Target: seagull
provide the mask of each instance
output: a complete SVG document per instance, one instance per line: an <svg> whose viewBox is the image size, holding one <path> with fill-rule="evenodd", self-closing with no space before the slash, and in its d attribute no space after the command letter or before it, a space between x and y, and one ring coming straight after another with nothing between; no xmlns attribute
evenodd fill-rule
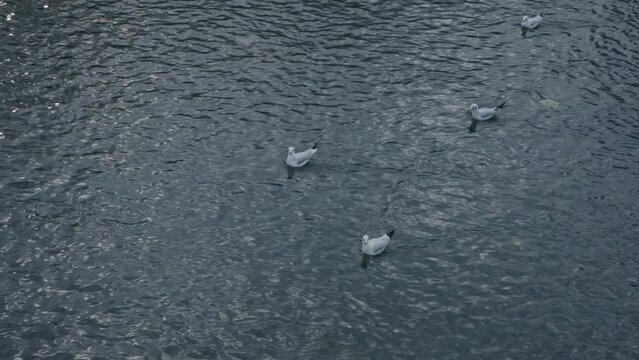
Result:
<svg viewBox="0 0 639 360"><path fill-rule="evenodd" d="M302 167L308 163L312 156L316 153L318 144L317 142L312 148L302 152L295 153L293 146L288 148L288 155L286 160L286 164L291 167L296 168Z"/></svg>
<svg viewBox="0 0 639 360"><path fill-rule="evenodd" d="M368 235L364 235L362 241L362 254L373 256L378 255L382 253L385 249L389 243L394 233L394 229L378 238L369 239Z"/></svg>
<svg viewBox="0 0 639 360"><path fill-rule="evenodd" d="M488 120L492 118L505 106L506 102L503 103L493 108L481 108L476 104L471 104L470 109L473 119L473 120L469 128L469 132L474 132L478 121Z"/></svg>
<svg viewBox="0 0 639 360"><path fill-rule="evenodd" d="M537 27L541 22L543 18L543 12L531 18L528 18L528 16L523 16L521 24L522 27L529 29L533 29Z"/></svg>

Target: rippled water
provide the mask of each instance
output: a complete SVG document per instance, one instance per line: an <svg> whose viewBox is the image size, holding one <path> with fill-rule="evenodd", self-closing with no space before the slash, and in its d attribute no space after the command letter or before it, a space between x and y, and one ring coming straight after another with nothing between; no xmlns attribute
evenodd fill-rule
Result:
<svg viewBox="0 0 639 360"><path fill-rule="evenodd" d="M639 5L634 1L430 1L151 1L22 1L0 1L0 334L0 358L103 359L107 358L306 359L636 359L639 355L638 197L639 193ZM361 269L358 244L363 234L377 235L396 228L389 250ZM319 140L321 148L311 163L287 180L286 147L304 148ZM491 107L505 100L509 103L497 120L479 124L476 133L468 134L470 103ZM541 27L523 35L519 26L522 14L546 13Z"/></svg>

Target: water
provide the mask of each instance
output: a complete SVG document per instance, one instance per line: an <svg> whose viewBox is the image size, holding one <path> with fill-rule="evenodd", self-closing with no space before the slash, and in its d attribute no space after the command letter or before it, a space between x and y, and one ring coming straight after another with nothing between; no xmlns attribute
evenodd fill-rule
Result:
<svg viewBox="0 0 639 360"><path fill-rule="evenodd" d="M209 359L633 359L639 357L638 264L639 87L639 6L633 1L458 2L316 1L24 1L0 1L0 266L0 359L204 358ZM363 233L375 236L396 228L389 250L362 269L358 245ZM309 165L288 178L284 161L288 145L301 149L320 139L320 149ZM509 103L496 121L478 124L476 133L468 134L470 103L491 106ZM518 25L522 15L545 11L542 27L523 35Z"/></svg>

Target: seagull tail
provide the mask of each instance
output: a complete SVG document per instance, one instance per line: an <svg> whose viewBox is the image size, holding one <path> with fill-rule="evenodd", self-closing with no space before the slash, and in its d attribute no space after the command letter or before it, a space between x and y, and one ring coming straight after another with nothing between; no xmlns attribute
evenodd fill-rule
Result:
<svg viewBox="0 0 639 360"><path fill-rule="evenodd" d="M313 145L312 149L317 149L317 148L319 144L319 142L317 142Z"/></svg>
<svg viewBox="0 0 639 360"><path fill-rule="evenodd" d="M505 100L504 102L496 107L498 109L502 109L506 104Z"/></svg>
<svg viewBox="0 0 639 360"><path fill-rule="evenodd" d="M542 17L543 17L544 13L542 11L539 16Z"/></svg>
<svg viewBox="0 0 639 360"><path fill-rule="evenodd" d="M386 234L389 238L393 238L392 237L394 233L395 229L392 229L391 231Z"/></svg>

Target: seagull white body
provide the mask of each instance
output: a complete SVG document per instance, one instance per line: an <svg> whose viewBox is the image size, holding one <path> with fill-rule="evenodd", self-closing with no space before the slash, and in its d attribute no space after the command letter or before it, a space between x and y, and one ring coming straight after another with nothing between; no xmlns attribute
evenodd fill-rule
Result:
<svg viewBox="0 0 639 360"><path fill-rule="evenodd" d="M288 166L296 168L301 167L307 164L313 155L316 153L318 144L316 143L312 148L302 152L296 153L293 147L288 147L288 154L286 162Z"/></svg>
<svg viewBox="0 0 639 360"><path fill-rule="evenodd" d="M504 107L506 103L505 102L494 108L481 108L476 104L471 104L470 109L473 119L469 128L469 132L475 132L478 121L488 120L492 118Z"/></svg>
<svg viewBox="0 0 639 360"><path fill-rule="evenodd" d="M470 109L473 119L480 121L488 120L494 117L500 109L502 109L505 104L505 102L500 105L496 107L492 108L481 108L476 104L471 105Z"/></svg>
<svg viewBox="0 0 639 360"><path fill-rule="evenodd" d="M532 29L536 28L541 22L543 19L543 13L539 14L541 15L537 15L531 18L527 16L523 16L521 24L521 26L525 28Z"/></svg>
<svg viewBox="0 0 639 360"><path fill-rule="evenodd" d="M393 230L386 234L380 237L369 239L368 235L364 235L362 241L362 253L372 256L378 255L382 253L385 249L389 243L394 232L394 228Z"/></svg>

